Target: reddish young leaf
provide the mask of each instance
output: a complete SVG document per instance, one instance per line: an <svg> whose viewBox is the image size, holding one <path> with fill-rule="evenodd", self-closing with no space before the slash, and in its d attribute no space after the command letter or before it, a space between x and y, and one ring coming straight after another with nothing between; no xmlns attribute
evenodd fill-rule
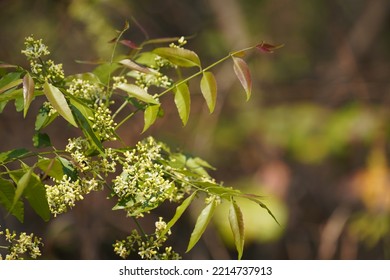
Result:
<svg viewBox="0 0 390 280"><path fill-rule="evenodd" d="M245 91L246 93L247 99L248 101L251 95L252 81L251 76L248 65L247 64L244 60L238 57L232 56L232 57L234 64L234 71Z"/></svg>
<svg viewBox="0 0 390 280"><path fill-rule="evenodd" d="M138 45L133 42L129 40L120 40L119 42L123 45L124 45L132 49L140 49Z"/></svg>
<svg viewBox="0 0 390 280"><path fill-rule="evenodd" d="M275 50L283 47L284 45L285 44L275 45L277 46L263 42L259 44L256 47L259 51L267 53L273 53L274 51Z"/></svg>
<svg viewBox="0 0 390 280"><path fill-rule="evenodd" d="M124 59L120 61L119 62L119 63L133 70L135 70L146 74L150 74L153 73L150 69L135 62L129 59Z"/></svg>

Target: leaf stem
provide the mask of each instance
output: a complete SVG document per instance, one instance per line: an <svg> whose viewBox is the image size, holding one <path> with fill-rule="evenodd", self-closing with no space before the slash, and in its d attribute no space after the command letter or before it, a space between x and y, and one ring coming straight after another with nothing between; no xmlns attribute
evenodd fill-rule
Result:
<svg viewBox="0 0 390 280"><path fill-rule="evenodd" d="M256 47L254 46L252 46L241 50L229 53L228 55L224 57L213 63L205 68L202 69L190 76L176 83L156 96L160 97L168 92L172 90L176 87L182 84L187 82L192 79L198 76L219 64L232 57L237 55L238 54L252 49Z"/></svg>

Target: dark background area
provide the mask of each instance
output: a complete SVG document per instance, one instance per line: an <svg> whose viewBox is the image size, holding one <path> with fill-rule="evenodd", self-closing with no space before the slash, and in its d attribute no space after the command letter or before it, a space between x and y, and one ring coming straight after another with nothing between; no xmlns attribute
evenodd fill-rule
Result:
<svg viewBox="0 0 390 280"><path fill-rule="evenodd" d="M140 43L146 36L136 23L152 38L195 35L186 46L198 53L204 65L208 65L232 51L265 41L274 44L286 44L273 54L251 53L246 59L252 71L253 91L251 101L245 102L245 94L234 74L231 62L226 62L215 69L219 94L215 113L210 115L195 84L192 90L194 96L189 124L183 128L174 107L166 109L166 115L147 133L176 147L205 159L218 169L212 174L227 185L264 195L266 203L275 214L282 226L277 225L264 210L248 202L240 201L245 219L247 239L243 259L390 259L390 178L389 174L390 38L390 2L386 0L277 0L202 0L198 1L182 0L137 1L125 0L104 1L100 0L47 1L0 0L0 60L28 67L21 51L25 37L31 34L44 40L51 50L51 58L58 63L63 63L66 74L89 71L90 65L78 64L76 60L90 60L109 59L112 49L108 43L129 19L131 27L125 34L125 39ZM112 242L129 234L134 225L119 212L111 211L112 204L105 193L93 193L68 213L60 216L47 224L28 211L25 224L20 225L2 212L0 224L37 232L44 238L43 258L78 259L107 259L116 258L112 251ZM216 214L216 218L199 243L189 254L183 254L200 207L194 206L188 215L174 228L171 243L185 259L227 259L236 257L224 211ZM12 104L8 104L0 118L0 150L31 146L34 118L24 120L22 114L16 113ZM139 135L143 124L141 120L131 123L120 132L130 145L146 135ZM163 216L168 220L174 213L175 205L167 205L141 222L152 230L154 221ZM59 138L52 141L59 145L65 145L68 131L59 123L50 130Z"/></svg>

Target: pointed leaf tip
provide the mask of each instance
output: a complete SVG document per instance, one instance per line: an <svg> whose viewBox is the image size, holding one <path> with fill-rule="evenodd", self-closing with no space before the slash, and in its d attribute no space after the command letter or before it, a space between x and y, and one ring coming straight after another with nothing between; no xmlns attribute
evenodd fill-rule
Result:
<svg viewBox="0 0 390 280"><path fill-rule="evenodd" d="M236 249L238 253L238 259L241 259L242 257L244 246L244 225L243 216L241 210L235 201L232 199L230 206L229 213L229 221L230 225L233 235L236 248Z"/></svg>
<svg viewBox="0 0 390 280"><path fill-rule="evenodd" d="M243 59L238 57L232 56L233 61L234 63L233 68L234 66L234 71L236 75L243 87L246 93L247 100L249 100L250 96L251 96L252 82L251 76L249 68L247 64Z"/></svg>
<svg viewBox="0 0 390 280"><path fill-rule="evenodd" d="M181 48L161 47L163 48L157 48L153 50L153 54L154 53L166 59L172 63L178 66L183 67L196 67L194 66L200 67L201 64L198 55L194 52L190 50Z"/></svg>
<svg viewBox="0 0 390 280"><path fill-rule="evenodd" d="M204 72L201 81L200 85L202 94L205 99L210 112L211 113L214 111L216 102L217 92L217 84L214 76L212 72Z"/></svg>
<svg viewBox="0 0 390 280"><path fill-rule="evenodd" d="M32 78L28 72L23 78L23 92L24 106L24 110L23 114L25 118L27 113L27 112L32 101L34 96L34 82Z"/></svg>
<svg viewBox="0 0 390 280"><path fill-rule="evenodd" d="M73 116L70 108L62 92L57 88L46 81L44 85L44 93L52 106L57 110L57 112L71 124L76 127L77 127L77 125Z"/></svg>
<svg viewBox="0 0 390 280"><path fill-rule="evenodd" d="M190 97L190 92L187 85L184 83L177 85L174 91L174 95L175 93L174 99L178 112L184 127L187 123L189 118L190 112L190 106L191 102Z"/></svg>
<svg viewBox="0 0 390 280"><path fill-rule="evenodd" d="M144 127L142 133L146 131L156 120L158 116L159 108L160 110L160 105L150 105L145 109L144 116Z"/></svg>
<svg viewBox="0 0 390 280"><path fill-rule="evenodd" d="M121 84L117 87L120 89L127 92L129 96L133 97L146 103L157 104L158 106L159 102L153 96L148 93L142 88L132 84Z"/></svg>
<svg viewBox="0 0 390 280"><path fill-rule="evenodd" d="M276 50L283 47L284 45L285 44L274 45L263 42L257 45L256 46L256 47L259 51L267 53L272 53Z"/></svg>
<svg viewBox="0 0 390 280"><path fill-rule="evenodd" d="M189 243L186 252L189 252L195 245L199 240L203 234L207 227L214 213L217 203L215 199L215 197L202 211L198 217L193 231L191 235Z"/></svg>

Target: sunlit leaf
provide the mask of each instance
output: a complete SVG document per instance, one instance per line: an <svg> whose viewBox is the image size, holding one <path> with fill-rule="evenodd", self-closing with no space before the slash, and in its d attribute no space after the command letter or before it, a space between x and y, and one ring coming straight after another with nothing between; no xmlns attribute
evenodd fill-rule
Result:
<svg viewBox="0 0 390 280"><path fill-rule="evenodd" d="M28 186L25 190L23 195L27 200L32 208L44 221L48 221L50 218L50 211L48 203L46 196L46 190L40 179L36 174L32 173L32 175L30 178L30 182Z"/></svg>
<svg viewBox="0 0 390 280"><path fill-rule="evenodd" d="M24 218L24 206L22 201L17 201L15 205L13 205L13 201L15 194L15 188L12 182L11 181L0 178L0 203L8 212L14 216L21 222L23 222Z"/></svg>
<svg viewBox="0 0 390 280"><path fill-rule="evenodd" d="M156 121L160 107L160 105L151 105L146 108L144 112L144 127L142 132L144 132Z"/></svg>
<svg viewBox="0 0 390 280"><path fill-rule="evenodd" d="M265 209L268 213L275 221L279 226L280 224L272 212L266 205L253 195L249 195L245 194L241 196L249 199L258 204L261 208Z"/></svg>
<svg viewBox="0 0 390 280"><path fill-rule="evenodd" d="M32 101L34 96L34 82L32 78L28 72L23 78L23 93L24 107L24 111L23 113L24 117L26 116L27 112Z"/></svg>
<svg viewBox="0 0 390 280"><path fill-rule="evenodd" d="M216 102L217 94L217 84L214 76L212 72L204 72L200 83L201 91L205 99L209 109L209 110L211 114L214 110Z"/></svg>
<svg viewBox="0 0 390 280"><path fill-rule="evenodd" d="M74 99L72 99L71 102L71 106L72 110L74 113L77 121L84 134L89 140L92 145L100 152L102 153L104 149L101 142L94 132L91 125L89 119L87 118L93 114L91 113L90 112L90 108L87 107L80 103Z"/></svg>
<svg viewBox="0 0 390 280"><path fill-rule="evenodd" d="M200 67L201 64L198 55L194 52L190 50L179 48L161 47L163 48L157 48L153 50L153 52L162 57L166 59L175 65L182 67Z"/></svg>
<svg viewBox="0 0 390 280"><path fill-rule="evenodd" d="M119 68L119 64L115 63L105 63L100 65L93 70L93 74L94 74L99 78L100 82L106 85L109 83L112 73Z"/></svg>
<svg viewBox="0 0 390 280"><path fill-rule="evenodd" d="M65 119L71 124L76 127L77 127L77 125L71 111L69 106L62 92L57 88L46 81L44 85L44 93L51 104L64 119Z"/></svg>
<svg viewBox="0 0 390 280"><path fill-rule="evenodd" d="M147 103L158 104L160 103L155 99L143 89L135 85L131 84L121 84L117 87L120 89L128 93L129 96L132 97L137 98L137 99Z"/></svg>
<svg viewBox="0 0 390 280"><path fill-rule="evenodd" d="M150 69L139 64L129 59L124 59L120 61L119 62L119 63L133 70L135 70L146 74L150 74L154 72L150 70Z"/></svg>
<svg viewBox="0 0 390 280"><path fill-rule="evenodd" d="M6 85L1 88L0 89L0 94L12 88L19 86L21 83L22 85L23 80L22 79L18 79L18 80L13 81Z"/></svg>
<svg viewBox="0 0 390 280"><path fill-rule="evenodd" d="M23 82L21 78L20 80L20 75L22 75L18 72L13 72L5 75L0 79L0 94L14 87L19 86Z"/></svg>
<svg viewBox="0 0 390 280"><path fill-rule="evenodd" d="M175 214L172 219L168 222L166 227L162 233L161 232L161 236L164 236L178 220L182 215L194 199L196 196L197 192L194 192L182 202L182 204L177 207L176 210Z"/></svg>
<svg viewBox="0 0 390 280"><path fill-rule="evenodd" d="M19 112L23 111L24 107L24 100L23 96L18 96L20 97L15 98L14 102L16 111Z"/></svg>
<svg viewBox="0 0 390 280"><path fill-rule="evenodd" d="M199 240L201 236L202 236L214 213L217 203L214 197L209 204L204 208L198 217L193 231L191 235L189 243L186 252L190 251L196 244Z"/></svg>
<svg viewBox="0 0 390 280"><path fill-rule="evenodd" d="M191 102L190 97L190 93L188 87L185 83L182 83L175 87L174 92L174 101L176 105L178 112L184 126L187 124L189 118L190 112L190 106Z"/></svg>
<svg viewBox="0 0 390 280"><path fill-rule="evenodd" d="M233 235L235 244L238 254L238 259L241 259L242 257L244 246L244 225L243 216L241 210L235 201L232 199L230 204L229 215L229 221L230 225Z"/></svg>
<svg viewBox="0 0 390 280"><path fill-rule="evenodd" d="M232 57L234 64L234 71L236 75L243 87L246 93L247 100L249 100L249 99L251 95L252 81L251 76L248 65L247 64L244 60L238 57L232 56Z"/></svg>
<svg viewBox="0 0 390 280"><path fill-rule="evenodd" d="M17 186L15 192L15 196L14 196L11 208L12 209L14 208L21 197L24 191L29 185L31 177L33 172L33 168L29 168L17 182Z"/></svg>
<svg viewBox="0 0 390 280"><path fill-rule="evenodd" d="M61 180L64 174L63 167L62 163L56 158L48 159L50 158L42 158L40 159L39 159L36 165L39 169L41 169L43 173L43 177L45 177L49 176L57 180Z"/></svg>

